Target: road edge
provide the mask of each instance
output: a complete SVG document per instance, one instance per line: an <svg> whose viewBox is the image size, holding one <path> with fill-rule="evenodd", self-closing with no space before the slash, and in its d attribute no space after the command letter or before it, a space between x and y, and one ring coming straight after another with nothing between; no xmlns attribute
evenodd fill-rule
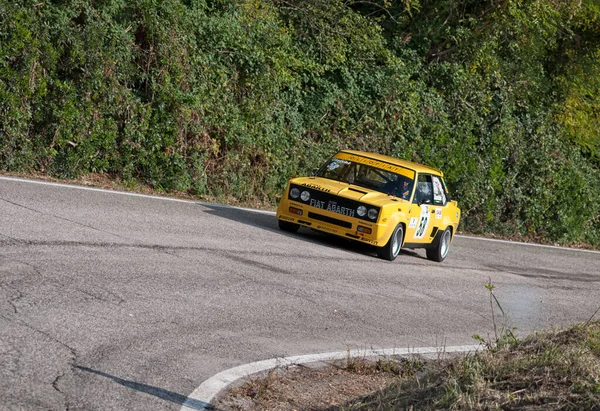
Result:
<svg viewBox="0 0 600 411"><path fill-rule="evenodd" d="M460 346L436 347L426 347L375 349L365 350L361 349L347 351L274 358L237 366L218 373L204 381L188 396L182 405L181 411L215 410L210 402L214 400L218 394L240 379L245 378L253 374L279 367L329 361L341 360L349 357L353 358L422 355L438 355L473 352L481 349L482 345L464 345Z"/></svg>
<svg viewBox="0 0 600 411"><path fill-rule="evenodd" d="M75 184L69 184L36 180L0 175L0 180L52 186L98 192L144 198L183 203L194 204L205 206L236 209L268 215L275 215L276 211L262 210L249 208L216 203L212 203L164 196L146 194L94 187L83 186ZM535 247L550 248L573 251L600 254L600 251L569 247L514 241L467 235L456 234L455 237L501 243Z"/></svg>

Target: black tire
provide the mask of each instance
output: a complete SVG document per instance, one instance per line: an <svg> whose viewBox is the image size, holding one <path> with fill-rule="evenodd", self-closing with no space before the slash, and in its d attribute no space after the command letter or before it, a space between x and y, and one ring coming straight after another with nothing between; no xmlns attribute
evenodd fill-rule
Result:
<svg viewBox="0 0 600 411"><path fill-rule="evenodd" d="M437 240L434 248L426 249L426 254L428 259L434 261L438 262L442 262L446 257L449 251L450 246L452 238L452 233L450 229L446 228L439 236Z"/></svg>
<svg viewBox="0 0 600 411"><path fill-rule="evenodd" d="M402 246L404 235L404 228L402 224L397 225L385 246L377 248L378 257L386 260L393 261L399 254Z"/></svg>
<svg viewBox="0 0 600 411"><path fill-rule="evenodd" d="M300 226L301 225L297 224L281 220L278 220L279 228L284 231L293 233L297 232Z"/></svg>

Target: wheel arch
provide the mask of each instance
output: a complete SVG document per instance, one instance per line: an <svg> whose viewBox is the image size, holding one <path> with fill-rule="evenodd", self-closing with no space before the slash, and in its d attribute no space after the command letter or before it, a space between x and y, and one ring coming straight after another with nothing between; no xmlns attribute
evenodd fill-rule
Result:
<svg viewBox="0 0 600 411"><path fill-rule="evenodd" d="M453 225L449 224L444 228L439 228L435 235L434 239L428 244L421 248L431 249L436 248L441 240L443 233L448 229L450 230L451 234L451 244L454 238L454 229Z"/></svg>
<svg viewBox="0 0 600 411"><path fill-rule="evenodd" d="M400 246L402 248L403 244L404 245L406 238L406 223L403 221L398 221L400 222L395 225L401 225L403 230L402 242Z"/></svg>
<svg viewBox="0 0 600 411"><path fill-rule="evenodd" d="M397 226L402 224L403 232L403 240L402 245L404 244L406 236L407 223L406 222L406 213L397 211L389 216L386 224L386 228L383 236L378 239L381 244L387 244Z"/></svg>

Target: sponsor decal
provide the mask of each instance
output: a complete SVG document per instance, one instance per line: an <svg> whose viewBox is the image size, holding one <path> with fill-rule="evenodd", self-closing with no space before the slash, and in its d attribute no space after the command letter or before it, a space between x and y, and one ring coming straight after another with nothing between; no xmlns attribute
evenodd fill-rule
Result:
<svg viewBox="0 0 600 411"><path fill-rule="evenodd" d="M412 179L414 179L415 174L413 170L406 169L406 168L373 159L367 158L360 156L344 153L339 153L335 158L337 159L350 161L371 166L380 169L392 172L398 174L406 176Z"/></svg>
<svg viewBox="0 0 600 411"><path fill-rule="evenodd" d="M421 214L420 214L418 226L415 232L414 238L418 239L422 239L423 238L427 228L430 219L428 207L429 206L423 205L421 207Z"/></svg>
<svg viewBox="0 0 600 411"><path fill-rule="evenodd" d="M435 215L436 219L442 219L442 209L439 208L435 210Z"/></svg>
<svg viewBox="0 0 600 411"><path fill-rule="evenodd" d="M444 190L442 186L442 182L440 180L437 176L434 176L433 178L434 198L434 202L445 204L446 200L446 198Z"/></svg>
<svg viewBox="0 0 600 411"><path fill-rule="evenodd" d="M356 210L353 208L344 207L338 205L336 201L322 201L311 197L309 204L311 206L325 210L351 217L355 217Z"/></svg>
<svg viewBox="0 0 600 411"><path fill-rule="evenodd" d="M410 220L409 227L411 229L416 228L417 223L418 219L414 217L413 216Z"/></svg>
<svg viewBox="0 0 600 411"><path fill-rule="evenodd" d="M456 212L456 217L458 220L459 216L459 212Z"/></svg>
<svg viewBox="0 0 600 411"><path fill-rule="evenodd" d="M319 230L325 231L333 233L337 233L337 230L324 226L320 225L317 225L315 228Z"/></svg>
<svg viewBox="0 0 600 411"><path fill-rule="evenodd" d="M295 221L295 219L294 218L283 215L279 216L279 219L287 221Z"/></svg>
<svg viewBox="0 0 600 411"><path fill-rule="evenodd" d="M324 188L318 185L307 183L305 183L301 184L305 187L318 190L323 192L330 193L331 191L330 189Z"/></svg>

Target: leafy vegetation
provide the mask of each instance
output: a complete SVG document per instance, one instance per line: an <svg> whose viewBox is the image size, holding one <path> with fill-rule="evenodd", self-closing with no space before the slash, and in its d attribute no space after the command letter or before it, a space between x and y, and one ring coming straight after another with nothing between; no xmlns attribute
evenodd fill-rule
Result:
<svg viewBox="0 0 600 411"><path fill-rule="evenodd" d="M295 0L95 0L0 0L0 170L38 172L65 179L96 172L150 185L156 189L186 191L194 195L232 196L241 201L257 200L274 203L288 177L309 172L340 147L385 153L444 169L449 187L463 208L463 228L472 232L491 232L506 235L527 235L563 243L600 243L600 5L594 0Z"/></svg>
<svg viewBox="0 0 600 411"><path fill-rule="evenodd" d="M529 410L550 409L559 410L600 409L600 376L599 371L600 357L598 349L600 342L600 322L591 322L584 325L576 325L564 330L538 333L521 340L511 338L504 340L484 351L457 358L448 363L431 362L425 372L417 378L409 378L367 397L333 409L346 410L376 410L417 409L421 410L456 409L484 410L495 409L524 409Z"/></svg>
<svg viewBox="0 0 600 411"><path fill-rule="evenodd" d="M545 410L599 410L600 404L600 322L587 321L564 329L540 332L518 339L510 333L505 333L485 343L486 349L465 355L449 356L441 352L436 359L425 359L418 357L391 357L374 360L359 357L346 359L343 363L332 363L328 366L304 365L278 368L243 379L220 394L214 404L218 409L229 410L279 409L283 410L304 409L337 411L348 410L481 410L504 409Z"/></svg>

